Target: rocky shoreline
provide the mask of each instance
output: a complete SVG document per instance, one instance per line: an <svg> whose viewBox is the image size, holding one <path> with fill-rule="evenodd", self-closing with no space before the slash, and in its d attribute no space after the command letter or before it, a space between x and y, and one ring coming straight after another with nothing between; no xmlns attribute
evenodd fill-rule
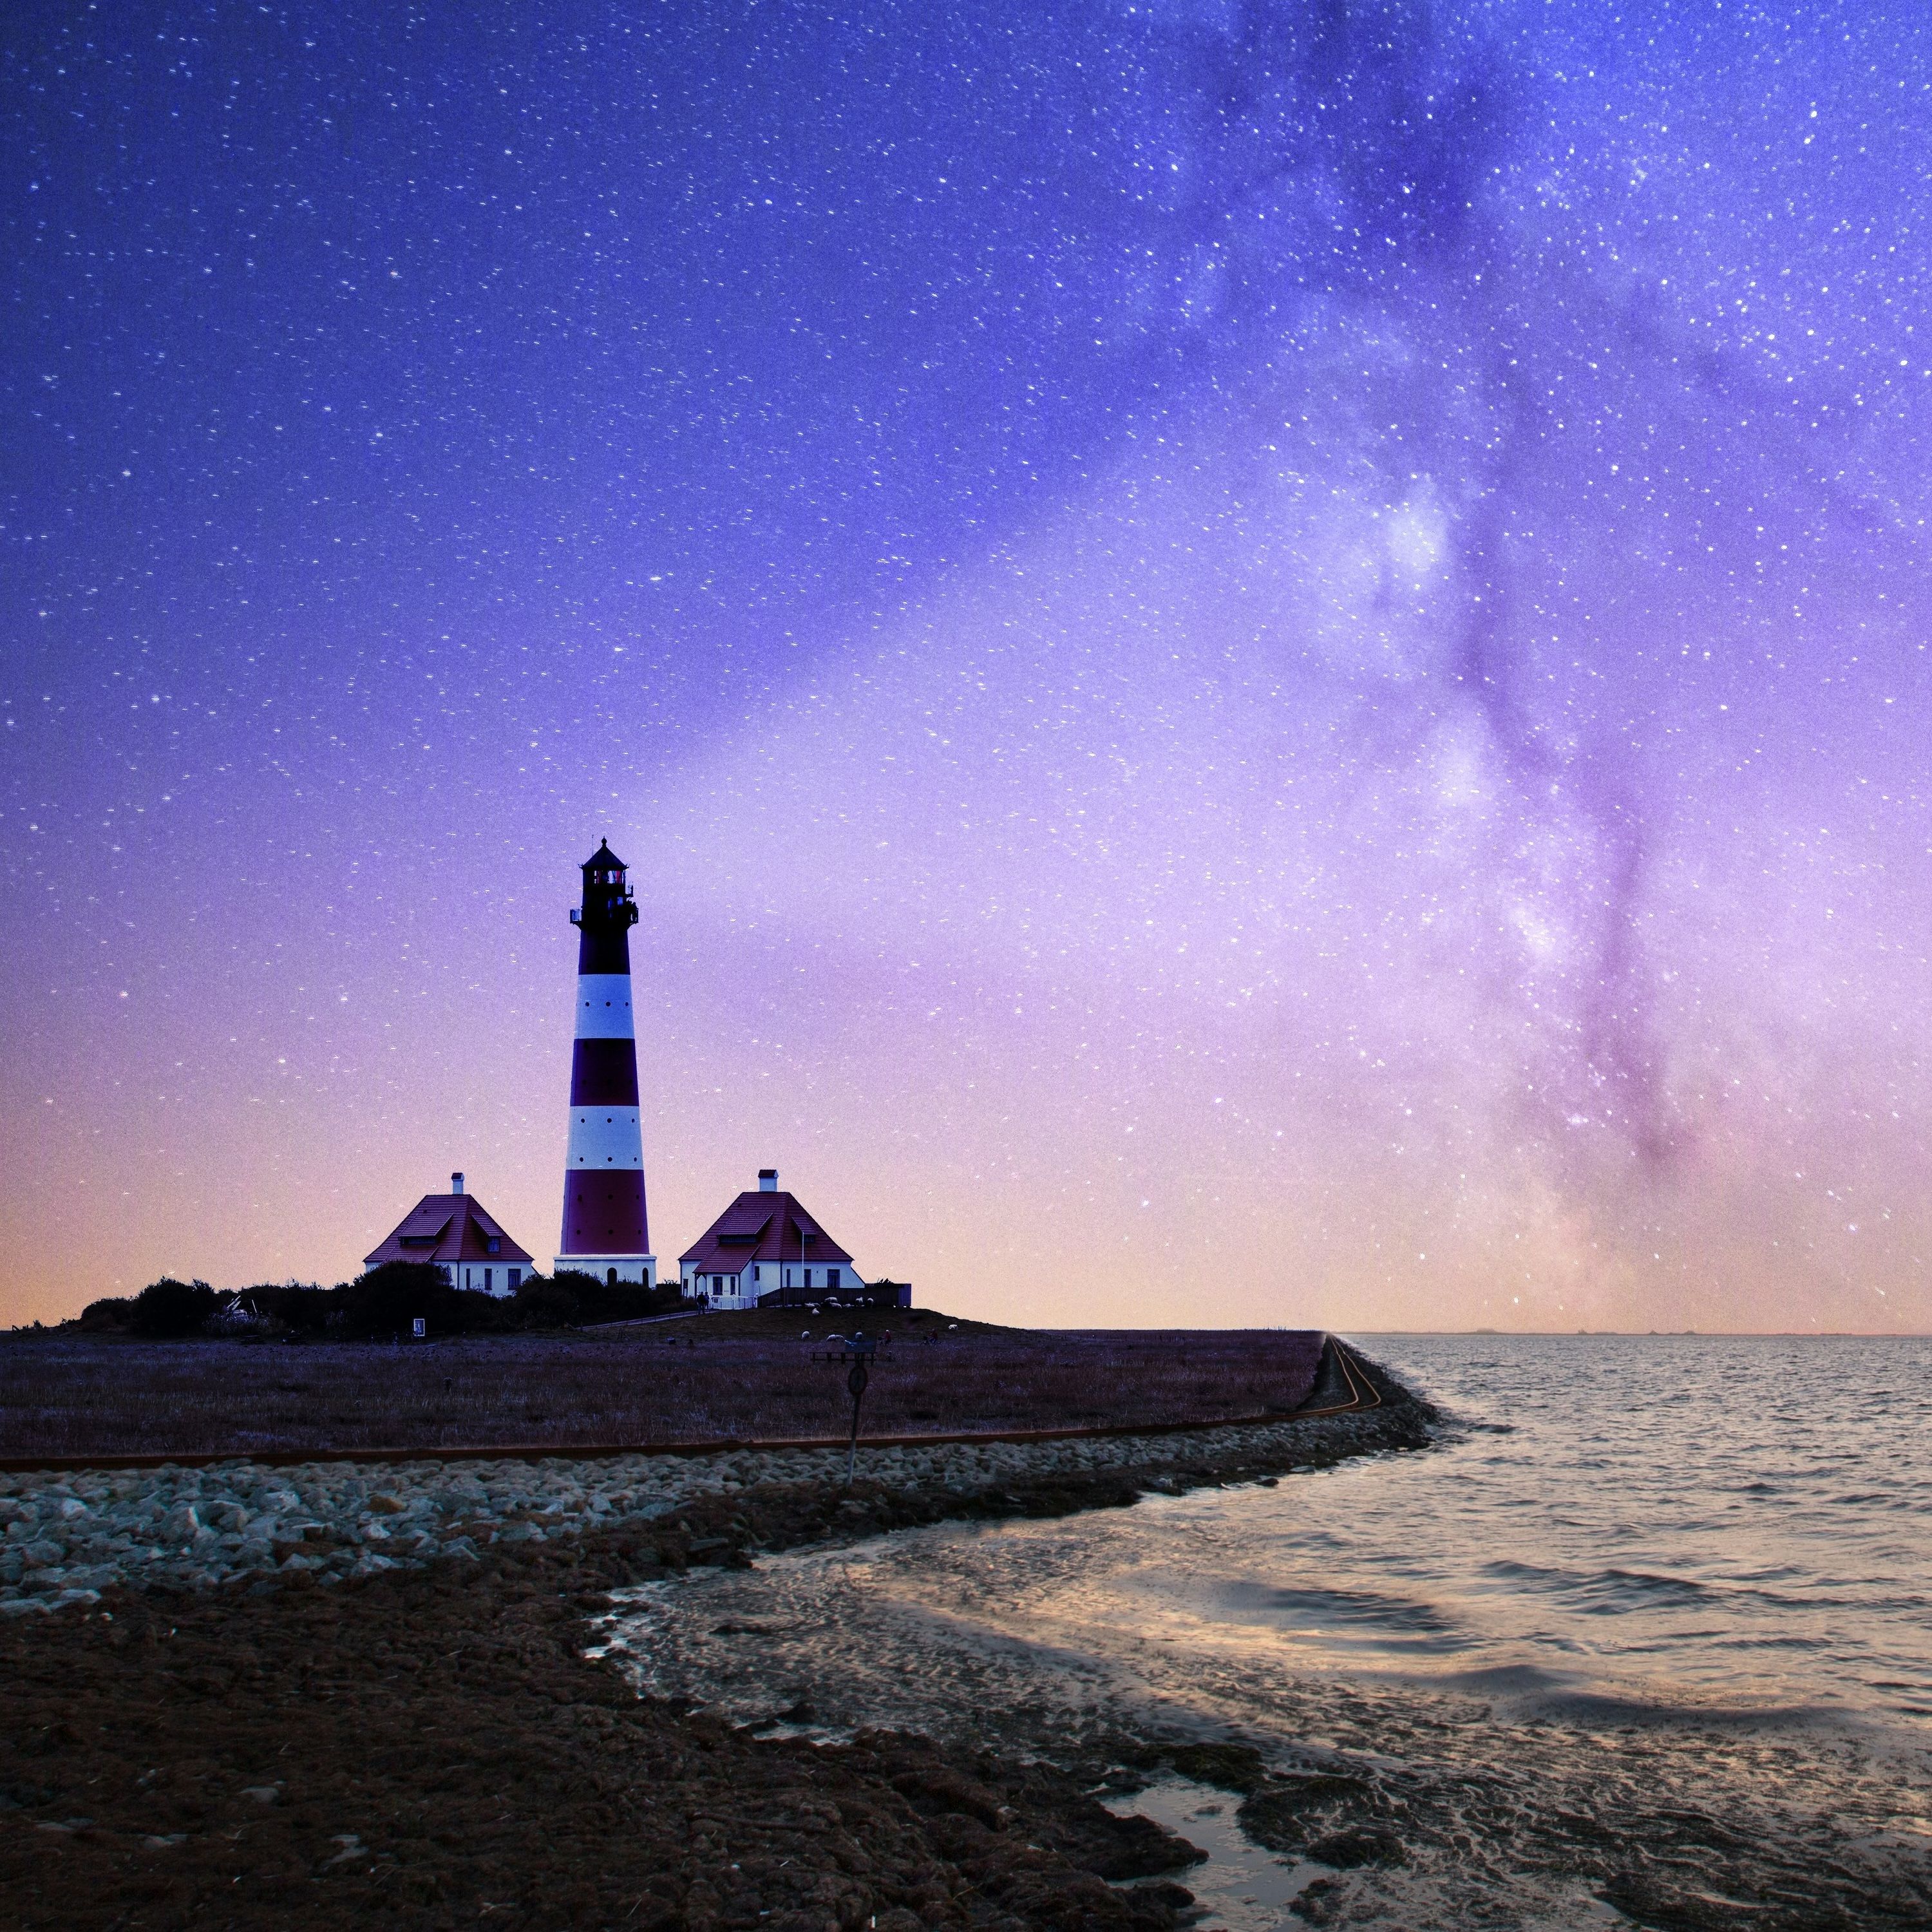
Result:
<svg viewBox="0 0 1932 1932"><path fill-rule="evenodd" d="M490 1548L666 1518L693 1503L776 1486L800 1494L842 1486L846 1456L836 1450L742 1450L708 1454L364 1462L327 1461L272 1467L240 1460L202 1467L0 1474L0 1617L94 1602L118 1587L213 1589L244 1579L260 1588L305 1573L326 1586L443 1559L476 1560ZM1413 1442L1415 1406L1401 1403L1378 1410L1154 1435L1117 1435L1036 1442L994 1440L860 1449L856 1468L860 1493L902 1495L922 1522L938 1514L998 1514L1003 1486L1102 1500L1124 1500L1148 1485L1274 1474L1299 1465Z"/></svg>
<svg viewBox="0 0 1932 1932"><path fill-rule="evenodd" d="M1294 1470L1429 1441L1432 1414L1378 1376L1380 1408L1168 1435L866 1451L851 1492L823 1451L552 1462L218 1468L8 1480L22 1566L0 1639L5 1781L0 1787L0 1899L22 1927L474 1924L908 1932L923 1926L1163 1928L1184 1922L1189 1846L1144 1818L1114 1816L1094 1794L1158 1767L1159 1742L1124 1738L1064 1766L1008 1752L992 1713L983 1749L869 1733L844 1746L758 1738L712 1718L637 1699L619 1667L585 1659L586 1622L623 1586L700 1564L748 1564L759 1552L952 1518L1060 1515L1210 1483L1273 1482Z"/></svg>

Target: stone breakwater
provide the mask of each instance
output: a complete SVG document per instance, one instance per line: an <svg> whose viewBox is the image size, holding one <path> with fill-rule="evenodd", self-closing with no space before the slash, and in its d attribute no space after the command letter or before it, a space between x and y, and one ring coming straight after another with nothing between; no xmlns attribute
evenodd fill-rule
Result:
<svg viewBox="0 0 1932 1932"><path fill-rule="evenodd" d="M116 1586L202 1591L251 1579L266 1593L295 1580L324 1586L441 1559L479 1560L483 1551L672 1516L751 1490L820 1495L844 1484L843 1451L744 1450L697 1455L640 1454L585 1460L400 1460L391 1465L326 1462L272 1468L240 1460L202 1468L0 1474L0 1616L92 1602ZM1023 1514L1035 1506L1016 1490L1054 1490L1053 1514L1080 1506L1088 1489L1101 1501L1125 1500L1124 1486L1174 1490L1207 1481L1266 1478L1298 1466L1426 1441L1426 1410L1402 1400L1378 1411L1168 1433L1027 1443L994 1441L860 1449L856 1475L862 1495L920 1496L944 1514L950 1501L976 1514ZM862 1534L890 1521L855 1502L850 1528Z"/></svg>

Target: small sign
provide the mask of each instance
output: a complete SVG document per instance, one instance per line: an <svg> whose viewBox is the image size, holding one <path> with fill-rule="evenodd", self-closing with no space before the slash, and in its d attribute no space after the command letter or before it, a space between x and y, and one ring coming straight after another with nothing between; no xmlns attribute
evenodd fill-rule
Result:
<svg viewBox="0 0 1932 1932"><path fill-rule="evenodd" d="M422 1340L426 1338L426 1321L424 1318L418 1317L412 1319L412 1334L415 1339Z"/></svg>

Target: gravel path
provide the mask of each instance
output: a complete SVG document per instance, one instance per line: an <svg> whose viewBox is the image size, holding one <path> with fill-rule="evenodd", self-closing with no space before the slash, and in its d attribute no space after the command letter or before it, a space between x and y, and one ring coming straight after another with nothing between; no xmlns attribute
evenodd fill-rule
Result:
<svg viewBox="0 0 1932 1932"><path fill-rule="evenodd" d="M206 1468L0 1474L0 1617L93 1601L115 1585L204 1589L248 1574L271 1590L278 1574L308 1570L322 1584L524 1540L539 1540L661 1516L697 1498L766 1484L836 1485L844 1479L843 1451L735 1451L699 1456L644 1454L584 1460L402 1461L382 1465L323 1461L272 1468L241 1460ZM1145 1471L1149 1486L1166 1486L1165 1469L1220 1466L1288 1468L1300 1457L1329 1457L1382 1447L1388 1432L1383 1414L1373 1412L1158 1435L1109 1436L1046 1443L959 1443L860 1450L858 1480L899 1488L982 1493L1013 1478Z"/></svg>

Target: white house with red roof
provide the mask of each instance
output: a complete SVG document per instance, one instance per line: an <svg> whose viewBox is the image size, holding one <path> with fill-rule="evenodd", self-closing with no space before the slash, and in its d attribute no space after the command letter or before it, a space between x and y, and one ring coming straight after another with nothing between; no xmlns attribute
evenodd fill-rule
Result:
<svg viewBox="0 0 1932 1932"><path fill-rule="evenodd" d="M452 1174L450 1192L425 1196L383 1242L364 1258L364 1267L371 1269L392 1262L422 1262L436 1265L452 1286L502 1298L512 1294L534 1270L531 1253L513 1240L466 1189L462 1172Z"/></svg>
<svg viewBox="0 0 1932 1932"><path fill-rule="evenodd" d="M830 1238L793 1195L778 1189L776 1169L760 1169L757 1190L742 1192L680 1259L681 1286L686 1296L703 1296L714 1309L748 1309L784 1289L833 1294L856 1292L865 1286L849 1252Z"/></svg>

